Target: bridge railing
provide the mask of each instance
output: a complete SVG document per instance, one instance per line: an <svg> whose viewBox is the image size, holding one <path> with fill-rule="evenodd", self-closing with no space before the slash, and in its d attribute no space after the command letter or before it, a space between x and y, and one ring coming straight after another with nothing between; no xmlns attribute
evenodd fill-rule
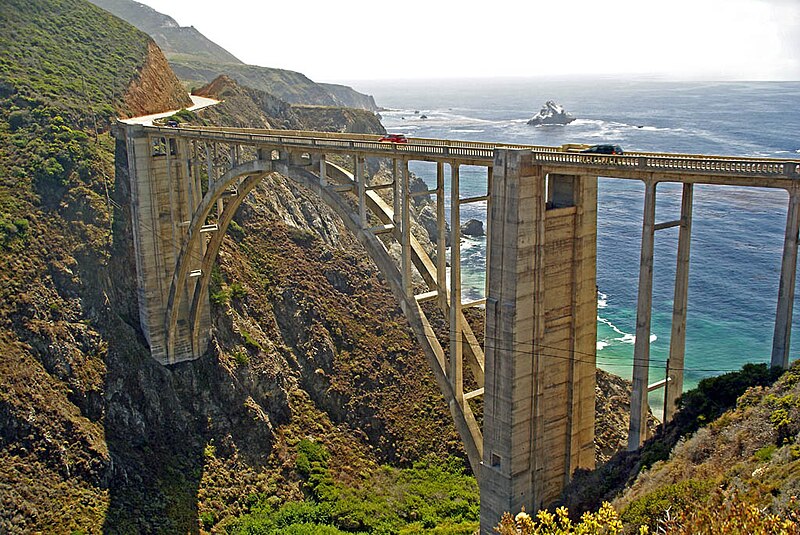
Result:
<svg viewBox="0 0 800 535"><path fill-rule="evenodd" d="M152 126L144 129L159 135L176 135L213 141L305 149L332 150L339 152L360 152L390 157L462 159L489 164L493 160L495 148L531 150L537 163L559 165L638 171L713 174L723 176L749 176L783 178L800 178L800 161L767 159L762 158L635 152L617 155L562 151L560 147L498 144L481 142L418 138L409 138L408 143L379 142L380 136L367 134L333 133L286 130L243 129L220 127L166 127Z"/></svg>
<svg viewBox="0 0 800 535"><path fill-rule="evenodd" d="M550 152L533 151L534 161L543 164L574 165L592 167L602 166L611 169L626 169L644 171L688 172L705 174L780 177L800 178L800 162L747 158L734 158L719 156L708 157L704 156L653 154L633 153L624 155L607 155L580 153Z"/></svg>

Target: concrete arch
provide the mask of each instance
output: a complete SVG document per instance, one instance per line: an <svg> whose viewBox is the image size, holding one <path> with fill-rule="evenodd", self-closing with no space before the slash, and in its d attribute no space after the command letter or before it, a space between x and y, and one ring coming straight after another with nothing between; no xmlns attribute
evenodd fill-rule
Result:
<svg viewBox="0 0 800 535"><path fill-rule="evenodd" d="M212 185L193 215L186 240L180 251L170 290L165 320L169 355L173 353L174 335L178 321L178 313L183 292L179 291L186 283L190 270L191 251L195 250L203 237L201 229L216 202L233 183L246 177L238 186L238 195L226 205L217 221L217 228L208 244L203 256L200 278L195 286L190 307L189 322L193 344L197 345L202 321L203 301L207 296L211 270L220 248L226 231L237 210L248 194L276 167L291 180L311 191L339 216L346 227L365 248L384 276L422 346L440 389L448 403L457 428L463 440L472 467L476 474L480 471L483 441L480 429L470 409L457 401L455 393L446 373L446 357L431 327L413 296L405 296L398 269L384 245L373 232L362 227L358 215L341 195L320 184L320 177L301 166L288 166L283 162L255 160L230 170ZM420 244L413 239L413 261L427 283L435 284L435 265ZM367 202L378 218L386 224L392 221L391 209L378 195L370 195ZM352 183L354 178L343 168L327 163L327 176L339 182ZM469 352L474 362L473 369L477 378L483 380L483 353L475 339L475 350ZM470 329L468 335L474 339L474 335ZM196 354L202 349L194 346Z"/></svg>
<svg viewBox="0 0 800 535"><path fill-rule="evenodd" d="M177 259L168 297L165 318L166 343L168 359L174 354L174 335L177 328L181 289L185 286L190 270L189 256L198 243L202 236L201 230L209 214L216 203L230 186L244 176L262 176L272 170L272 161L254 160L231 169L211 185L192 217L188 230L187 238L181 248ZM204 256L203 262L205 266L206 260ZM193 339L196 331L192 332Z"/></svg>

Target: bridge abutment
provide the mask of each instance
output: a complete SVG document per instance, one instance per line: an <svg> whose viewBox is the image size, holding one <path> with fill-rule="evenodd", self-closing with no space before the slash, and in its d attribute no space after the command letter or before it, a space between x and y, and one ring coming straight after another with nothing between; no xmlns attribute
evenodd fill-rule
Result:
<svg viewBox="0 0 800 535"><path fill-rule="evenodd" d="M481 473L481 533L490 533L504 512L535 511L557 499L576 468L594 468L594 401L596 330L596 227L597 177L546 174L541 166L534 165L530 151L496 150L492 183L488 261L492 267L486 310L486 346L483 467Z"/></svg>
<svg viewBox="0 0 800 535"><path fill-rule="evenodd" d="M166 323L167 304L178 258L186 238L193 213L203 197L199 176L192 177L192 165L189 142L180 138L158 137L147 136L142 126L130 126L124 128L124 140L126 144L132 195L132 218L138 286L138 303L141 328L150 346L152 357L164 365L196 358L205 351L208 341L207 329L194 334L189 321L191 303L205 251L205 242L201 239L188 254L190 274L183 288L177 290L184 293L179 303L177 328L173 334L173 350L169 351L168 330ZM204 298L205 310L203 316L208 319L208 296Z"/></svg>

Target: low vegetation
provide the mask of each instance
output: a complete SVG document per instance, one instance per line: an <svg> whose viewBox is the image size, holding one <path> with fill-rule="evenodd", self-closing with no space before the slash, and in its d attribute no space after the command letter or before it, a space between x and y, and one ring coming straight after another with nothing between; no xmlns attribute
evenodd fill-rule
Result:
<svg viewBox="0 0 800 535"><path fill-rule="evenodd" d="M477 529L479 520L478 491L475 479L464 472L463 460L453 458L442 460L430 458L417 462L410 468L401 469L385 466L372 473L366 475L355 484L346 485L335 481L328 465L330 454L322 444L304 438L296 446L295 470L302 479L305 500L276 505L261 497L253 497L250 512L224 527L227 532L233 534L274 534L325 533L334 534L357 533L396 534L429 533L470 535Z"/></svg>

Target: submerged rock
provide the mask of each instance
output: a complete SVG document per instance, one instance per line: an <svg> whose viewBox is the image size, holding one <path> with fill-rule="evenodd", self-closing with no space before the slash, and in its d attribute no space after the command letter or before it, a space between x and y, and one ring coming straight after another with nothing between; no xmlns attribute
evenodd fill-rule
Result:
<svg viewBox="0 0 800 535"><path fill-rule="evenodd" d="M538 126L543 125L565 125L574 121L575 119L570 113L566 112L562 106L551 100L545 103L545 104L538 114L531 118L526 124L530 125Z"/></svg>

